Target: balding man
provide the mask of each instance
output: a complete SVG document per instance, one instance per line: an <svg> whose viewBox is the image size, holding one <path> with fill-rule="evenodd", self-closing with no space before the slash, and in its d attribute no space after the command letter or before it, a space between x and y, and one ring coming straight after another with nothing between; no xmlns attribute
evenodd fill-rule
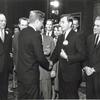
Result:
<svg viewBox="0 0 100 100"><path fill-rule="evenodd" d="M42 39L40 34L39 31L40 31L42 26L43 26L44 18L44 13L40 11L36 10L32 10L34 11L30 11L29 18L29 26L21 31L19 35L18 46L18 54L17 71L18 87L19 96L18 94L19 99L38 99L39 97L39 65L40 65L47 70L49 70L49 63L45 57L43 51L42 43Z"/></svg>
<svg viewBox="0 0 100 100"><path fill-rule="evenodd" d="M12 42L11 44L12 40L11 33L9 32L10 31L5 29L6 25L6 18L4 14L2 13L0 13L0 100L7 100L8 88L8 80L10 63L9 61L11 60L10 58L10 54L12 47L11 49Z"/></svg>

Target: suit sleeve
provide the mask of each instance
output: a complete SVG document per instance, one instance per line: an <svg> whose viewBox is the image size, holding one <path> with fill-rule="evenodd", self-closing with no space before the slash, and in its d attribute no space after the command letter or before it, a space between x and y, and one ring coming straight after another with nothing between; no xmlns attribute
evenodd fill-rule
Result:
<svg viewBox="0 0 100 100"><path fill-rule="evenodd" d="M68 58L69 62L79 62L77 61L81 62L79 61L84 61L85 59L86 54L85 45L83 41L85 40L81 39L83 38L78 36L75 38L75 46L76 52L72 55L68 55Z"/></svg>
<svg viewBox="0 0 100 100"><path fill-rule="evenodd" d="M50 49L51 47L51 55L53 53L55 46L55 44L53 38L51 38Z"/></svg>
<svg viewBox="0 0 100 100"><path fill-rule="evenodd" d="M50 58L51 62L52 60L54 64L58 61L59 55L59 43L60 45L59 41L59 37L58 40L54 50Z"/></svg>
<svg viewBox="0 0 100 100"><path fill-rule="evenodd" d="M36 33L34 36L33 42L33 46L36 57L38 62L39 62L40 66L42 66L44 69L49 70L49 63L45 57L43 52L42 39L39 33Z"/></svg>

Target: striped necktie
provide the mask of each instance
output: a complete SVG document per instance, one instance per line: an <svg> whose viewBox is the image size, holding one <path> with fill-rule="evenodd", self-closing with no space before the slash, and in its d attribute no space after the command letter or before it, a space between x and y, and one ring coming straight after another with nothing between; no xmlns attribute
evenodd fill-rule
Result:
<svg viewBox="0 0 100 100"><path fill-rule="evenodd" d="M97 34L95 38L95 45L99 44L98 43L99 35Z"/></svg>

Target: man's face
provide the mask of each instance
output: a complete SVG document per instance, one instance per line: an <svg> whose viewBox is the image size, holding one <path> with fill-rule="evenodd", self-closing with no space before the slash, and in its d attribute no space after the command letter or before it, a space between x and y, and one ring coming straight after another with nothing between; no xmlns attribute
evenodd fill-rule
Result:
<svg viewBox="0 0 100 100"><path fill-rule="evenodd" d="M53 25L51 24L53 24L52 21L48 20L46 23L46 27L45 25L47 31L52 31L52 29Z"/></svg>
<svg viewBox="0 0 100 100"><path fill-rule="evenodd" d="M15 27L17 28L14 28L14 33L16 33L14 34L19 33L19 28Z"/></svg>
<svg viewBox="0 0 100 100"><path fill-rule="evenodd" d="M6 26L6 18L2 13L0 16L0 29L4 29Z"/></svg>
<svg viewBox="0 0 100 100"><path fill-rule="evenodd" d="M73 28L74 30L78 28L79 24L78 26L78 20L73 20Z"/></svg>
<svg viewBox="0 0 100 100"><path fill-rule="evenodd" d="M95 20L94 25L94 30L93 28L94 34L100 34L100 20Z"/></svg>
<svg viewBox="0 0 100 100"><path fill-rule="evenodd" d="M54 35L57 36L58 34L58 28L56 27L54 27Z"/></svg>
<svg viewBox="0 0 100 100"><path fill-rule="evenodd" d="M71 27L69 21L68 23L67 17L62 17L60 20L59 24L60 24L62 31L66 31Z"/></svg>
<svg viewBox="0 0 100 100"><path fill-rule="evenodd" d="M20 30L21 30L27 27L28 25L28 21L26 20L21 20L19 26Z"/></svg>
<svg viewBox="0 0 100 100"><path fill-rule="evenodd" d="M40 31L42 30L40 29L44 26L43 25L44 20L37 20L36 23L37 26L36 27L37 30Z"/></svg>

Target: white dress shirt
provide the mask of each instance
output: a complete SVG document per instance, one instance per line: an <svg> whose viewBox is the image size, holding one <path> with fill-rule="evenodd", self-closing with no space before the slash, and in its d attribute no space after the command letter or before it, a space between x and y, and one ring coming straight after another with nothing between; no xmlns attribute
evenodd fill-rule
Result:
<svg viewBox="0 0 100 100"><path fill-rule="evenodd" d="M0 37L3 42L4 42L5 33L3 28L1 31L0 29Z"/></svg>

